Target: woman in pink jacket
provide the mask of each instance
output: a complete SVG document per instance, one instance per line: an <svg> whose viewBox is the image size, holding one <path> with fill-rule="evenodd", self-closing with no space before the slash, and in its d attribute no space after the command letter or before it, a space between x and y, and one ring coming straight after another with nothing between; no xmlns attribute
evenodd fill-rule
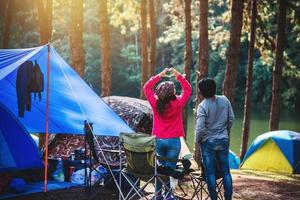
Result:
<svg viewBox="0 0 300 200"><path fill-rule="evenodd" d="M151 106L153 111L153 125L152 134L156 136L156 149L158 154L164 157L172 158L177 159L179 155L181 146L180 143L180 137L183 137L185 135L183 126L182 117L182 111L190 96L192 92L191 86L184 76L177 71L173 68L166 68L157 75L150 78L150 79L144 86L144 91L145 95ZM166 77L168 72L173 73L177 80L180 84L182 89L181 93L178 97L176 94L176 91L174 83L170 81L164 81L158 84L154 93L154 88L157 83L161 80L161 77ZM175 162L162 162L161 160L160 164L173 168L177 167ZM162 185L158 185L155 191L160 191Z"/></svg>

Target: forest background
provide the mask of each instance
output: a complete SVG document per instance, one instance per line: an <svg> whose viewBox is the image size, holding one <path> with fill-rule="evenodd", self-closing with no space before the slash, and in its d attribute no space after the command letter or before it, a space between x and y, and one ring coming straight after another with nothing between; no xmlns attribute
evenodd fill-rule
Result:
<svg viewBox="0 0 300 200"><path fill-rule="evenodd" d="M186 64L186 5L190 5L191 37L191 52L190 81L194 88L193 96L189 104L191 108L195 108L197 74L199 63L199 40L200 12L199 5L201 1L195 0L106 0L80 0L76 1L68 0L0 0L0 36L2 48L23 48L39 46L43 43L42 32L40 2L45 2L45 14L50 22L51 43L67 62L72 64L77 51L72 53L77 45L82 45L82 51L77 57L83 65L83 70L80 74L99 95L112 95L136 97L141 97L141 82L143 82L143 52L141 48L143 41L142 25L141 8L147 10L151 1L155 12L155 42L156 48L155 73L172 65L183 72ZM253 84L251 102L255 105L259 104L269 111L272 99L272 75L276 59L276 40L278 29L279 2L283 2L286 8L285 42L283 54L283 68L279 94L281 98L280 109L300 111L300 45L300 2L296 0L257 0L257 9L255 43L253 56ZM217 93L222 95L222 87L225 76L230 38L230 29L232 25L231 17L233 13L231 7L233 0L209 0L207 10L208 54L208 76L214 78L217 84ZM242 108L245 100L247 77L248 53L250 38L251 10L251 0L242 1L243 7L242 28L240 38L240 52L238 61L234 100L235 107ZM106 42L108 42L109 50L111 77L108 84L112 87L103 94L103 54L101 47ZM149 8L147 28L146 36L151 37L146 43L149 50L153 39L151 31L151 12ZM109 39L104 41L100 26L106 16L108 23ZM81 41L76 39L78 32L83 36ZM149 52L149 64L151 65L152 58ZM82 20L82 25L75 20ZM151 73L144 73L149 78ZM6 26L10 27L8 34Z"/></svg>

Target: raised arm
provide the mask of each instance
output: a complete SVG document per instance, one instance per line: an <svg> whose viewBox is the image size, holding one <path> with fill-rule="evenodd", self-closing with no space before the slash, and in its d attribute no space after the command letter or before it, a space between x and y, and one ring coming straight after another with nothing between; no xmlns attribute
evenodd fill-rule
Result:
<svg viewBox="0 0 300 200"><path fill-rule="evenodd" d="M158 83L160 81L161 77L166 76L166 74L169 70L170 69L166 68L164 70L155 76L151 77L144 85L143 89L144 91L144 93L147 99L152 106L154 106L156 101L155 95L153 89L157 82Z"/></svg>
<svg viewBox="0 0 300 200"><path fill-rule="evenodd" d="M181 95L179 97L179 102L182 107L184 107L188 100L192 92L192 88L190 84L181 73L179 73L176 69L172 68L169 70L172 70L173 73L176 78L180 84L182 89Z"/></svg>

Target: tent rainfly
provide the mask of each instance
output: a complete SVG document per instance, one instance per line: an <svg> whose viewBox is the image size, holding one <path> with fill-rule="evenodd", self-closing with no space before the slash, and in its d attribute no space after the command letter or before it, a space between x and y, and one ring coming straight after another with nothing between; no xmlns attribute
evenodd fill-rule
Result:
<svg viewBox="0 0 300 200"><path fill-rule="evenodd" d="M50 71L49 116L49 133L80 134L84 134L83 127L84 119L93 123L94 135L118 136L120 132L134 132L129 127L85 82L63 59L55 50L51 45L50 48ZM26 49L0 49L0 102L6 106L15 116L18 116L18 108L16 86L17 71L19 66L27 60L38 63L44 76L45 88L40 102L32 99L31 111L24 114L24 118L18 118L27 130L31 133L45 133L46 109L46 81L48 52L47 54L48 45L44 45L36 48Z"/></svg>

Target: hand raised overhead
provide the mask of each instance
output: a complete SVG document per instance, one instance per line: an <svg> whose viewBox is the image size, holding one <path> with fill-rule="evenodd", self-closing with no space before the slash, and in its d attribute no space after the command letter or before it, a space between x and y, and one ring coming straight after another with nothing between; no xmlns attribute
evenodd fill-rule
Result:
<svg viewBox="0 0 300 200"><path fill-rule="evenodd" d="M168 73L170 69L168 68L164 68L163 71L161 71L158 75L161 77L168 77L167 73Z"/></svg>
<svg viewBox="0 0 300 200"><path fill-rule="evenodd" d="M176 70L176 69L172 67L171 69L170 67L169 71L173 72L172 73L176 78L180 75L182 74Z"/></svg>

